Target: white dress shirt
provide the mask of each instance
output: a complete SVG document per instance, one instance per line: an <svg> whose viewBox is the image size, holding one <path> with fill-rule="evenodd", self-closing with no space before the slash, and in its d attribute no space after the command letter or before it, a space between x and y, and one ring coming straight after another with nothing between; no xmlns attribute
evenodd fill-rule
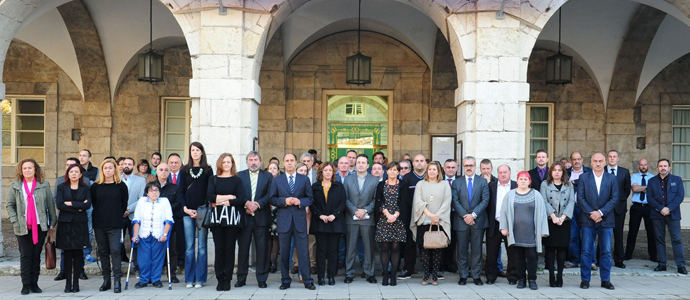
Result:
<svg viewBox="0 0 690 300"><path fill-rule="evenodd" d="M139 200L134 214L133 223L140 223L138 235L141 238L145 238L152 234L154 238L159 239L163 234L165 223L174 224L171 206L168 199L164 197L159 197L155 202L151 202L148 197L141 197Z"/></svg>
<svg viewBox="0 0 690 300"><path fill-rule="evenodd" d="M502 203L506 195L511 189L511 183L510 181L505 185L503 185L499 182L497 182L496 204L495 219L496 221L500 221L500 216L502 205Z"/></svg>

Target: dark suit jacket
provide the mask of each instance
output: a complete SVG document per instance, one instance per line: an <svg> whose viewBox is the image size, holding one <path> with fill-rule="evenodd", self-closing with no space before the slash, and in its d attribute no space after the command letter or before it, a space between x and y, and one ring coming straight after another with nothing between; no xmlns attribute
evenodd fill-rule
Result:
<svg viewBox="0 0 690 300"><path fill-rule="evenodd" d="M682 179L678 176L669 173L669 179L667 186L667 206L670 211L671 220L681 220L681 211L679 207L682 202L683 202L685 195ZM651 178L647 183L647 200L654 210L650 214L650 218L655 219L663 219L664 217L660 212L664 207L664 201L662 196L660 176L657 175Z"/></svg>
<svg viewBox="0 0 690 300"><path fill-rule="evenodd" d="M306 213L306 207L312 204L313 200L313 193L308 177L294 172L294 192L290 194L290 186L289 188L287 173L280 175L273 179L269 195L271 200L271 204L277 207L276 216L277 230L280 234L288 232L293 224L298 232L307 232ZM300 200L300 206L290 205L286 205L285 200L289 197L294 197Z"/></svg>
<svg viewBox="0 0 690 300"><path fill-rule="evenodd" d="M86 186L79 186L77 190L77 198L72 197L71 189L69 185L61 184L57 186L57 196L56 207L60 210L57 222L75 222L84 223L88 222L88 219L86 211L91 207L91 197L90 188ZM65 202L71 202L72 206L65 205ZM87 200L86 204L83 200Z"/></svg>
<svg viewBox="0 0 690 300"><path fill-rule="evenodd" d="M619 191L619 197L614 210L616 214L623 214L627 212L627 199L631 192L631 179L629 170L620 166L618 166L616 173L616 177L618 185ZM605 172L609 173L611 172L608 164L605 168Z"/></svg>
<svg viewBox="0 0 690 300"><path fill-rule="evenodd" d="M273 221L271 216L270 199L270 189L273 179L272 174L263 170L259 170L254 200L259 204L259 208L254 215L255 221L258 226L271 226ZM242 170L236 175L240 178L244 187L244 193L243 197L249 201L251 201L251 182L249 170ZM251 214L246 217L252 218Z"/></svg>
<svg viewBox="0 0 690 300"><path fill-rule="evenodd" d="M173 217L177 218L181 218L185 215L182 208L182 205L177 196L178 187L168 180L165 186L161 187L160 192L160 197L164 197L168 199L170 203L173 214ZM176 225L181 227L181 224Z"/></svg>
<svg viewBox="0 0 690 300"><path fill-rule="evenodd" d="M529 175L530 175L531 181L530 187L534 190L539 191L541 187L541 182L543 181L539 176L538 168L536 167L533 169L528 171ZM549 170L548 165L544 176L544 181L547 178Z"/></svg>
<svg viewBox="0 0 690 300"><path fill-rule="evenodd" d="M489 192L489 200L486 211L488 221L488 230L486 233L487 238L493 236L495 229L496 225L495 218L496 213L497 193L498 181L493 181L488 184ZM517 188L517 182L512 180L510 182L510 190Z"/></svg>
<svg viewBox="0 0 690 300"><path fill-rule="evenodd" d="M467 189L466 176L459 177L453 182L452 195L452 206L455 210L453 226L453 230L465 231L471 228L464 221L463 216L474 212L476 215L475 224L472 229L483 229L488 227L487 216L485 210L488 205L489 199L489 190L487 182L484 178L475 174L472 181L472 185L471 206L469 201L470 197L467 193Z"/></svg>
<svg viewBox="0 0 690 300"><path fill-rule="evenodd" d="M310 229L310 234L321 233L345 233L344 229L345 223L344 219L345 203L347 200L344 186L338 181L332 182L331 186L328 192L328 202L326 199L321 181L317 181L312 186L314 201L310 208L312 212L312 219ZM331 222L325 223L320 218L321 215L334 215L335 219Z"/></svg>
<svg viewBox="0 0 690 300"><path fill-rule="evenodd" d="M603 217L601 225L606 228L613 228L615 225L615 219L613 214L616 203L619 198L618 194L619 190L616 178L612 174L604 172L603 174L599 194L597 188L594 176L594 172L589 172L581 174L577 190L578 204L581 210L578 220L578 224L583 227L594 227L595 223L589 218L591 211L601 210Z"/></svg>

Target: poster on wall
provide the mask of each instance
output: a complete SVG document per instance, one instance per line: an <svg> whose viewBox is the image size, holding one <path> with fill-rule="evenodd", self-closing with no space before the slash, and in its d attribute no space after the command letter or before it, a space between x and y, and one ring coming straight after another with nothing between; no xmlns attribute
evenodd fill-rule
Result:
<svg viewBox="0 0 690 300"><path fill-rule="evenodd" d="M431 157L432 161L438 161L443 165L447 159L456 159L456 136L431 136Z"/></svg>

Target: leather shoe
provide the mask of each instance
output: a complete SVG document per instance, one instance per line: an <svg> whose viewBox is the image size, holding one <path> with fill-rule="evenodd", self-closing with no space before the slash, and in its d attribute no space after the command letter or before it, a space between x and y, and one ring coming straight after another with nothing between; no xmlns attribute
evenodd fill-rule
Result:
<svg viewBox="0 0 690 300"><path fill-rule="evenodd" d="M679 267L677 270L678 273L682 274L687 275L688 273L685 267Z"/></svg>
<svg viewBox="0 0 690 300"><path fill-rule="evenodd" d="M323 278L319 278L318 281L318 285L323 286L325 285L325 279Z"/></svg>
<svg viewBox="0 0 690 300"><path fill-rule="evenodd" d="M538 290L538 286L537 285L536 280L529 280L528 282L530 290Z"/></svg>
<svg viewBox="0 0 690 300"><path fill-rule="evenodd" d="M582 281L580 285L580 288L583 289L588 289L590 285L588 281Z"/></svg>
<svg viewBox="0 0 690 300"><path fill-rule="evenodd" d="M467 279L468 278L460 278L458 282L458 285L466 285Z"/></svg>
<svg viewBox="0 0 690 300"><path fill-rule="evenodd" d="M626 265L622 262L617 262L616 264L615 262L615 267L622 268L626 268Z"/></svg>
<svg viewBox="0 0 690 300"><path fill-rule="evenodd" d="M501 271L497 273L497 276L500 277L504 278L508 276L507 275L505 271Z"/></svg>
<svg viewBox="0 0 690 300"><path fill-rule="evenodd" d="M489 285L496 283L495 282L495 280L487 279L487 282L485 282Z"/></svg>
<svg viewBox="0 0 690 300"><path fill-rule="evenodd" d="M375 277L373 276L371 276L367 278L367 280L368 282L373 284L377 283L377 281Z"/></svg>
<svg viewBox="0 0 690 300"><path fill-rule="evenodd" d="M282 283L279 288L281 290L285 290L289 288L290 288L290 284L288 283Z"/></svg>
<svg viewBox="0 0 690 300"><path fill-rule="evenodd" d="M171 278L171 282L174 283L178 283L180 282L178 278L176 276L172 276Z"/></svg>
<svg viewBox="0 0 690 300"><path fill-rule="evenodd" d="M121 291L121 283L119 279L117 280L115 280L114 283L113 289L114 293L120 293Z"/></svg>
<svg viewBox="0 0 690 300"><path fill-rule="evenodd" d="M65 279L65 276L63 272L61 272L53 279L56 281L60 281Z"/></svg>
<svg viewBox="0 0 690 300"><path fill-rule="evenodd" d="M335 279L332 277L331 276L328 280L328 285L335 285Z"/></svg>
<svg viewBox="0 0 690 300"><path fill-rule="evenodd" d="M313 283L309 283L304 285L306 289L311 290L315 290L316 288L314 284Z"/></svg>
<svg viewBox="0 0 690 300"><path fill-rule="evenodd" d="M79 279L84 280L88 280L88 279L87 275L83 272L81 272L80 276L79 274Z"/></svg>
<svg viewBox="0 0 690 300"><path fill-rule="evenodd" d="M30 292L30 286L28 285L23 285L22 289L21 290L21 294L24 295L28 295Z"/></svg>
<svg viewBox="0 0 690 300"><path fill-rule="evenodd" d="M153 287L158 288L162 288L163 286L161 282L160 281L156 281L158 282L154 282L153 285L152 283Z"/></svg>
<svg viewBox="0 0 690 300"><path fill-rule="evenodd" d="M42 293L42 289L40 289L36 283L30 285L30 289L32 293Z"/></svg>
<svg viewBox="0 0 690 300"><path fill-rule="evenodd" d="M482 280L480 279L482 278L477 278L475 279L474 280L474 284L478 286L482 286L483 284Z"/></svg>
<svg viewBox="0 0 690 300"><path fill-rule="evenodd" d="M509 280L508 283L510 285L516 285L517 283L517 281L513 280Z"/></svg>
<svg viewBox="0 0 690 300"><path fill-rule="evenodd" d="M111 288L111 282L110 277L107 277L106 279L105 277L103 283L99 289L99 291L105 291Z"/></svg>
<svg viewBox="0 0 690 300"><path fill-rule="evenodd" d="M258 287L261 288L267 288L267 286L266 282L258 282Z"/></svg>
<svg viewBox="0 0 690 300"><path fill-rule="evenodd" d="M247 284L246 283L245 281L237 281L234 286L237 288L242 287Z"/></svg>
<svg viewBox="0 0 690 300"><path fill-rule="evenodd" d="M348 284L353 282L353 278L351 277L345 277L344 282L344 283L348 283Z"/></svg>
<svg viewBox="0 0 690 300"><path fill-rule="evenodd" d="M614 290L615 288L610 281L602 281L601 283L601 287L603 287L610 290Z"/></svg>
<svg viewBox="0 0 690 300"><path fill-rule="evenodd" d="M517 284L517 288L520 289L522 289L526 287L526 280L524 279L519 279Z"/></svg>
<svg viewBox="0 0 690 300"><path fill-rule="evenodd" d="M138 281L135 285L136 290L137 289L142 288L147 286L148 284L143 283L139 282Z"/></svg>
<svg viewBox="0 0 690 300"><path fill-rule="evenodd" d="M668 267L659 265L653 270L657 272L662 271L667 271L667 268Z"/></svg>

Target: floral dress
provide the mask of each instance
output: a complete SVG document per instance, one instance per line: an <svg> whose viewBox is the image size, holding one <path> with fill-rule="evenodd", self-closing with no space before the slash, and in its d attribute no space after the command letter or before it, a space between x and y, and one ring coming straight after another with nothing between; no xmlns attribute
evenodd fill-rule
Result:
<svg viewBox="0 0 690 300"><path fill-rule="evenodd" d="M380 216L376 227L375 240L377 242L406 242L406 233L404 223L398 219L394 223L389 223L384 213L380 211ZM381 209L385 209L392 214L400 211L399 203L400 199L399 192L399 184L391 185L385 183L383 192L384 198Z"/></svg>

